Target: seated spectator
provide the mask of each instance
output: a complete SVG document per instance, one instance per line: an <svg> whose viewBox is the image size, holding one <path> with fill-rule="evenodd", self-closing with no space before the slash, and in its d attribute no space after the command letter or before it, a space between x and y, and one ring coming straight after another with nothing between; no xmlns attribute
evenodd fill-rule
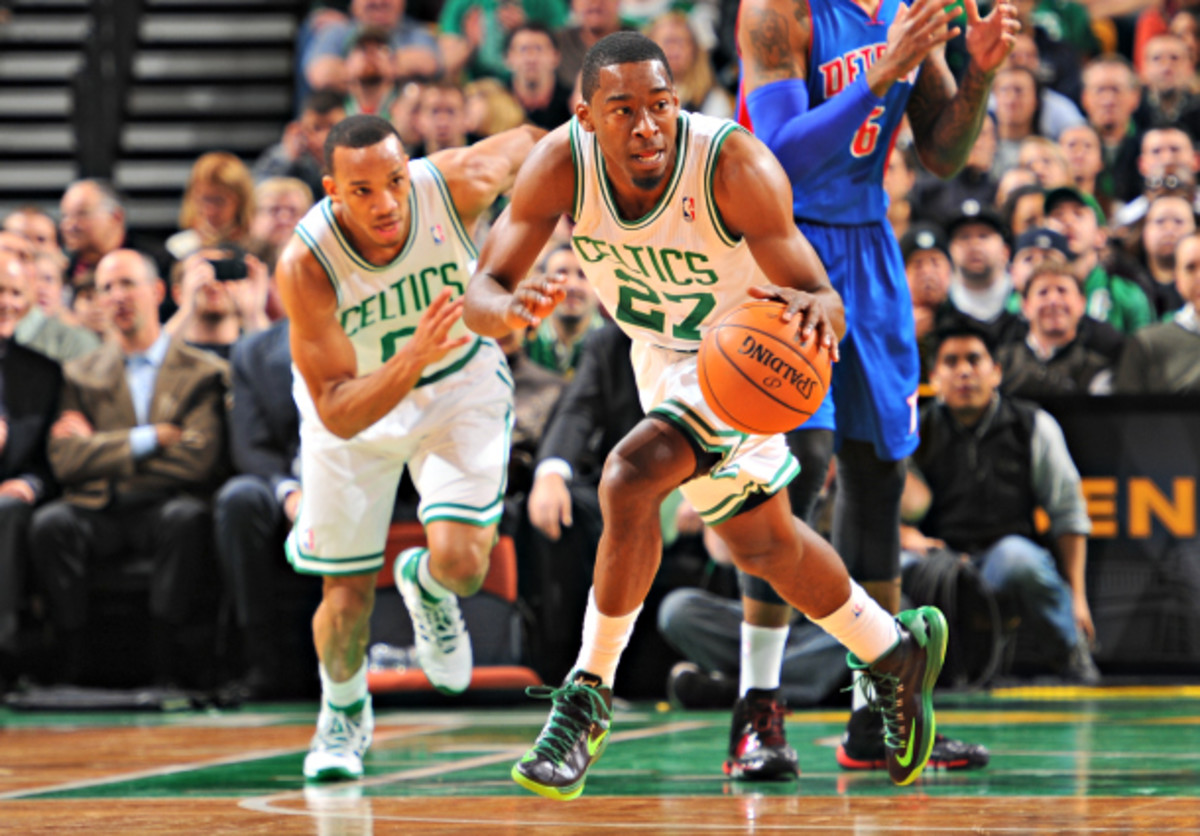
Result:
<svg viewBox="0 0 1200 836"><path fill-rule="evenodd" d="M1042 136L1031 136L1021 142L1018 157L1018 165L1033 171L1043 189L1050 189L1070 184L1071 180L1069 165L1065 156L1057 143Z"/></svg>
<svg viewBox="0 0 1200 836"><path fill-rule="evenodd" d="M1076 276L1082 283L1087 315L1094 320L1107 323L1122 333L1129 334L1149 323L1154 317L1150 303L1138 282L1109 270L1102 260L1108 237L1104 215L1094 198L1073 188L1061 188L1050 192L1046 198L1046 212L1052 225L1065 235L1072 257L1070 261Z"/></svg>
<svg viewBox="0 0 1200 836"><path fill-rule="evenodd" d="M385 117L397 92L395 71L392 60L392 54L387 31L367 26L358 33L351 44L345 63L346 84L345 113L351 115L363 113Z"/></svg>
<svg viewBox="0 0 1200 836"><path fill-rule="evenodd" d="M5 217L3 224L3 230L24 235L32 244L36 253L53 255L61 260L64 255L59 244L57 226L53 218L41 209L34 206L23 206L15 210Z"/></svg>
<svg viewBox="0 0 1200 836"><path fill-rule="evenodd" d="M24 236L6 231L0 231L0 251L14 256L20 266L23 276L21 304L23 308L21 319L14 331L13 340L60 363L88 353L98 347L100 341L92 332L47 315L34 301L37 281L33 245Z"/></svg>
<svg viewBox="0 0 1200 836"><path fill-rule="evenodd" d="M1129 248L1152 279L1148 295L1155 312L1155 320L1166 319L1185 304L1175 285L1175 249L1179 241L1196 229L1196 217L1191 203L1183 197L1169 194L1155 198L1150 205L1142 222L1140 232Z"/></svg>
<svg viewBox="0 0 1200 836"><path fill-rule="evenodd" d="M171 336L182 340L191 347L211 352L225 360L229 359L233 345L244 335L264 330L271 324L266 310L269 290L269 274L265 265L254 256L232 246L204 248L184 260L178 277L172 280L172 293L179 309L163 328Z"/></svg>
<svg viewBox="0 0 1200 836"><path fill-rule="evenodd" d="M1092 53L1091 49L1079 50L1063 40L1064 31L1061 25L1064 3L1051 3L1034 0L1018 0L1015 4L1021 27L1010 61L1033 71L1040 84L1057 92L1069 102L1078 101L1080 94L1080 64L1083 57ZM1087 11L1080 10L1084 21L1077 21L1075 42L1095 42L1087 25Z"/></svg>
<svg viewBox="0 0 1200 836"><path fill-rule="evenodd" d="M643 416L629 354L631 340L611 321L587 337L576 373L567 385L546 426L539 448L533 483L527 502L528 528L522 527L517 550L522 565L520 573L521 597L528 602L539 624L533 658L544 681L560 681L574 661L578 643L568 631L554 629L554 625L577 623L582 619L592 575L592 565L602 530L598 485L605 458L617 443Z"/></svg>
<svg viewBox="0 0 1200 836"><path fill-rule="evenodd" d="M95 271L98 293L111 314L116 340L66 366L60 414L50 430L49 461L65 497L35 511L30 531L35 571L46 599L46 614L56 630L58 673L66 681L74 681L83 670L88 633L104 627L92 623L88 608L88 577L96 568L138 553L154 557L149 594L152 622L148 624L156 679L198 686L212 672L211 647L203 645L215 620L215 563L212 558L212 525L208 499L219 482L224 454L224 408L227 368L223 361L170 339L160 327L157 314L164 289L151 260L133 250L117 250L103 258Z"/></svg>
<svg viewBox="0 0 1200 836"><path fill-rule="evenodd" d="M1028 69L1007 64L997 73L993 86L994 106L997 122L997 146L992 165L992 175L997 178L1018 164L1020 144L1026 138L1037 134L1039 111L1038 86L1036 77Z"/></svg>
<svg viewBox="0 0 1200 836"><path fill-rule="evenodd" d="M346 116L345 101L342 95L331 90L319 90L306 97L300 116L285 127L281 141L262 152L253 165L253 178L258 183L277 177L291 177L304 182L315 197L323 196L324 142L329 130Z"/></svg>
<svg viewBox="0 0 1200 836"><path fill-rule="evenodd" d="M1069 263L1075 259L1069 248L1068 239L1060 232L1047 227L1034 227L1018 235L1014 244L1013 254L1009 269L1013 284L1013 292L1006 306L1011 312L1020 314L1024 290L1033 271L1048 258L1057 257Z"/></svg>
<svg viewBox="0 0 1200 836"><path fill-rule="evenodd" d="M224 484L215 498L214 517L218 560L232 600L241 651L240 679L229 692L239 700L257 700L299 695L307 690L295 672L301 668L310 679L312 666L288 657L299 653L306 660L312 653L306 630L293 637L278 629L286 602L279 600L284 587L298 583L320 584L311 578L293 575L286 564L283 543L297 516L302 495L299 479L299 416L291 393L292 377L288 322L284 320L235 344L232 356L233 400L229 415L229 441L234 467L239 473Z"/></svg>
<svg viewBox="0 0 1200 836"><path fill-rule="evenodd" d="M1012 340L1000 346L996 358L1004 371L1002 389L1006 395L1036 400L1060 395L1083 394L1102 395L1112 393L1112 362L1080 338L1079 326L1084 317L1085 301L1080 283L1068 265L1059 259L1049 258L1033 270L1026 282L1021 309L1028 324L1028 332L1023 340Z"/></svg>
<svg viewBox="0 0 1200 836"><path fill-rule="evenodd" d="M1064 676L1086 684L1095 684L1101 679L1088 649L1095 635L1085 583L1086 538L1091 529L1078 472L1071 458L1060 428L1049 414L1033 405L998 393L1002 374L986 335L961 329L940 333L932 381L939 398L920 410L920 445L912 458L912 472L927 491L925 502L907 501L908 508L926 507L924 513L916 512L917 526L901 526L901 541L906 560L919 559L932 548L946 548L968 556L996 595L1003 622L1019 619ZM1047 512L1058 559L1038 543L1033 511L1039 506Z"/></svg>
<svg viewBox="0 0 1200 836"><path fill-rule="evenodd" d="M1181 38L1169 33L1163 33L1150 39L1146 45L1143 62L1138 73L1144 86L1144 126L1173 124L1179 121L1184 112L1195 100L1195 92L1193 84L1194 68L1185 43Z"/></svg>
<svg viewBox="0 0 1200 836"><path fill-rule="evenodd" d="M1119 211L1114 219L1114 225L1123 228L1132 226L1144 217L1151 201L1163 194L1184 194L1192 203L1194 209L1200 210L1200 199L1195 190L1195 177L1200 168L1200 157L1189 134L1176 126L1149 129L1143 136L1140 154L1137 159L1137 169L1142 176L1139 193Z"/></svg>
<svg viewBox="0 0 1200 836"><path fill-rule="evenodd" d="M410 81L399 86L399 90L386 116L396 129L409 156L414 156L414 151L421 143L421 135L417 122L417 115L421 102L424 83L417 81ZM323 193L323 188L319 191L313 191L318 200Z"/></svg>
<svg viewBox="0 0 1200 836"><path fill-rule="evenodd" d="M253 216L253 178L243 162L235 155L225 152L210 152L200 156L192 166L183 198L179 218L180 231L167 238L166 247L175 259L181 261L203 248L225 243L248 244L249 232Z"/></svg>
<svg viewBox="0 0 1200 836"><path fill-rule="evenodd" d="M709 51L701 45L687 16L682 11L669 11L655 19L645 33L663 49L675 81L681 107L686 110L724 118L732 118L734 114L734 102L729 93L718 84Z"/></svg>
<svg viewBox="0 0 1200 836"><path fill-rule="evenodd" d="M1104 170L1097 187L1098 197L1109 197L1124 203L1134 199L1140 191L1137 161L1141 146L1141 135L1133 119L1141 100L1141 86L1136 74L1126 58L1116 55L1106 55L1090 61L1084 70L1081 103L1089 122L1096 130L1101 139Z"/></svg>
<svg viewBox="0 0 1200 836"><path fill-rule="evenodd" d="M24 315L26 278L20 260L10 252L0 250L0 694L5 690L5 681L17 674L20 651L20 617L28 602L26 576L30 570L29 525L35 506L57 493L45 453L49 428L57 413L62 376L59 364L13 341L13 333Z"/></svg>
<svg viewBox="0 0 1200 836"><path fill-rule="evenodd" d="M1039 184L1020 186L1010 192L1001 209L1001 217L1005 226L1013 236L1020 236L1028 230L1042 225L1044 217L1044 188Z"/></svg>
<svg viewBox="0 0 1200 836"><path fill-rule="evenodd" d="M468 83L464 88L466 99L466 117L468 133L484 137L490 136L520 126L527 121L526 113L514 97L499 80L491 78L482 78Z"/></svg>
<svg viewBox="0 0 1200 836"><path fill-rule="evenodd" d="M1117 394L1200 394L1200 322L1197 318L1197 311L1200 306L1200 236L1193 232L1180 240L1176 248L1175 269L1178 292L1186 303L1169 322L1154 324L1136 333L1127 341L1114 377L1114 388Z"/></svg>
<svg viewBox="0 0 1200 836"><path fill-rule="evenodd" d="M1114 202L1111 193L1106 195L1099 191L1100 181L1104 171L1104 165L1101 140L1097 131L1089 123L1068 128L1060 134L1059 145L1066 159L1071 181L1065 185L1072 185L1082 193L1093 196L1103 208L1108 207L1106 214L1110 213Z"/></svg>
<svg viewBox="0 0 1200 836"><path fill-rule="evenodd" d="M902 238L909 228L915 210L911 199L920 167L915 149L911 144L903 145L897 143L890 152L884 172L883 184L888 196L887 218L897 239Z"/></svg>
<svg viewBox="0 0 1200 836"><path fill-rule="evenodd" d="M159 275L168 275L175 261L160 243L128 233L125 212L118 194L109 182L96 179L77 180L68 185L60 202L60 229L64 246L68 256L66 275L67 284L73 289L92 282L92 275L96 265L103 256L119 248L132 248L149 255L155 262Z"/></svg>
<svg viewBox="0 0 1200 836"><path fill-rule="evenodd" d="M314 196L307 184L297 178L279 177L266 179L257 185L254 192L255 212L251 228L251 241L250 250L267 265L269 273L273 275L278 255L293 233L295 226L313 204Z"/></svg>
<svg viewBox="0 0 1200 836"><path fill-rule="evenodd" d="M999 343L1020 326L1019 318L1004 308L1013 287L1007 269L1009 254L1006 231L1000 218L994 211L968 201L963 206L960 215L951 221L947 228L950 254L954 269L948 294L950 305L939 312L938 327L944 327L949 322L967 322L987 332Z"/></svg>
<svg viewBox="0 0 1200 836"><path fill-rule="evenodd" d="M952 178L946 180L933 176L919 176L910 201L915 213L914 220L922 220L942 225L958 214L961 206L968 200L974 200L982 206L989 206L1002 202L997 193L998 180L991 172L997 143L995 114L989 110L985 115L978 135L962 170Z"/></svg>
<svg viewBox="0 0 1200 836"><path fill-rule="evenodd" d="M419 105L415 116L420 142L412 151L411 157L424 157L448 148L463 147L475 143L479 138L469 133L466 126L465 93L456 83L447 80L443 80L422 86Z"/></svg>
<svg viewBox="0 0 1200 836"><path fill-rule="evenodd" d="M464 72L469 79L489 76L508 81L509 73L505 63L505 46L508 35L521 24L530 21L538 22L553 30L559 29L566 22L567 12L565 3L559 0L449 0L443 5L439 18L438 46L443 57L446 77L457 78Z"/></svg>
<svg viewBox="0 0 1200 836"><path fill-rule="evenodd" d="M1167 28L1170 33L1180 38L1187 48L1188 54L1192 64L1193 82L1200 64L1200 10L1193 7L1184 7L1178 9L1171 17Z"/></svg>
<svg viewBox="0 0 1200 836"><path fill-rule="evenodd" d="M1079 97L1081 87L1079 63L1073 56L1057 67L1041 60L1040 48L1031 29L1017 33L1015 45L1007 61L1009 65L1029 70L1038 82L1039 115L1035 132L1056 142L1063 129L1086 121L1075 102ZM1058 75L1065 69L1067 78L1061 80Z"/></svg>
<svg viewBox="0 0 1200 836"><path fill-rule="evenodd" d="M605 36L620 31L634 28L622 22L620 14L620 0L570 0L571 25L562 28L552 27L558 34L558 44L561 60L558 69L559 81L563 86L574 89L581 70L584 56L589 48Z"/></svg>
<svg viewBox="0 0 1200 836"><path fill-rule="evenodd" d="M571 88L559 83L556 73L560 58L552 33L543 23L525 22L510 31L505 48L505 61L511 72L510 91L531 123L551 131L570 119L572 112L568 104Z"/></svg>
<svg viewBox="0 0 1200 836"><path fill-rule="evenodd" d="M578 257L572 245L564 244L550 250L539 267L544 275L557 277L564 282L565 298L541 323L526 341L525 350L534 363L564 376L569 376L578 365L586 335L603 325L597 298L580 265Z"/></svg>
<svg viewBox="0 0 1200 836"><path fill-rule="evenodd" d="M927 382L932 363L933 338L939 311L946 305L953 267L945 237L940 228L929 224L916 224L900 239L900 249L905 261L907 281L912 299L916 334L921 363L921 383Z"/></svg>
<svg viewBox="0 0 1200 836"><path fill-rule="evenodd" d="M55 318L69 325L79 325L68 306L71 294L65 285L64 271L65 267L65 259L60 252L56 254L35 250L34 265L34 302L48 317Z"/></svg>
<svg viewBox="0 0 1200 836"><path fill-rule="evenodd" d="M436 41L421 24L405 16L405 0L350 0L350 20L335 22L319 28L298 57L303 77L309 90L332 89L345 92L347 86L345 59L358 33L368 26L390 34L390 50L394 76L401 79L432 76L439 72L439 55Z"/></svg>
<svg viewBox="0 0 1200 836"><path fill-rule="evenodd" d="M74 319L80 326L95 334L97 338L103 342L108 338L110 331L110 323L107 311L99 302L96 296L94 281L90 278L73 289L70 311Z"/></svg>

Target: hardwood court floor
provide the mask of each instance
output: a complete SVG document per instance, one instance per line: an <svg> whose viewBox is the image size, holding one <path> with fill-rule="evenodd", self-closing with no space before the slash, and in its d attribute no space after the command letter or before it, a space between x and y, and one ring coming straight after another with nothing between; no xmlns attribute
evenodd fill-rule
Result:
<svg viewBox="0 0 1200 836"><path fill-rule="evenodd" d="M0 833L173 834L219 833L348 836L387 834L691 834L803 832L841 834L998 833L1200 833L1200 687L1121 689L1029 689L939 700L939 728L989 745L994 757L988 769L967 773L928 773L915 787L894 788L883 773L846 773L836 768L832 751L847 714L843 711L800 711L788 718L789 738L800 754L803 774L799 782L746 786L726 781L720 770L729 719L722 713L672 712L641 705L616 715L613 740L579 801L563 805L532 796L511 783L507 772L544 723L546 703L531 703L529 710L381 711L363 782L305 788L299 769L312 729L312 705L256 707L236 711L157 714L59 714L0 712Z"/></svg>

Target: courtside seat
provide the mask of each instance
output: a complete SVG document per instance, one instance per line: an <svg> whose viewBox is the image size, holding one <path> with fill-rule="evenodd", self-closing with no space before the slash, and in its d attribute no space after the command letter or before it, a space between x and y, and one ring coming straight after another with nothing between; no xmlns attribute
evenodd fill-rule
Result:
<svg viewBox="0 0 1200 836"><path fill-rule="evenodd" d="M517 594L517 568L515 548L511 537L501 536L491 552L489 569L479 596L490 595L502 602L515 617ZM472 676L469 691L523 691L525 687L542 684L538 674L531 668L516 664L476 664ZM378 574L376 586L378 590L394 590L393 563L397 555L406 548L425 545L424 529L418 521L392 523L386 544L384 568ZM368 687L373 694L404 692L435 691L420 668L397 671L374 671L368 673ZM472 628L471 598L461 602L473 639L480 634L478 623ZM404 603L396 595L396 604L402 608Z"/></svg>

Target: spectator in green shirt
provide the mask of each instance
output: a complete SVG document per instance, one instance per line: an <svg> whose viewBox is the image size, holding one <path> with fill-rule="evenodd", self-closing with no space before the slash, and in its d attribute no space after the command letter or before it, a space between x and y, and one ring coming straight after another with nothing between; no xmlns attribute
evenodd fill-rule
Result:
<svg viewBox="0 0 1200 836"><path fill-rule="evenodd" d="M580 359L585 335L603 324L596 296L588 282L570 243L563 243L550 251L540 267L545 275L559 277L565 280L566 299L528 337L525 346L526 352L533 362L566 377L570 376Z"/></svg>
<svg viewBox="0 0 1200 836"><path fill-rule="evenodd" d="M505 43L508 33L527 20L537 21L555 30L565 23L567 12L564 0L447 0L439 19L439 47L443 56L447 75L454 78L464 71L469 78L492 76L507 82L510 74L505 61Z"/></svg>

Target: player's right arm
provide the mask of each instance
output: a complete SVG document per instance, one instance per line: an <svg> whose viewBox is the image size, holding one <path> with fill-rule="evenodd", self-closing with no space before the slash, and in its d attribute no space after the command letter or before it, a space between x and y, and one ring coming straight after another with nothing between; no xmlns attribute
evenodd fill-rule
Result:
<svg viewBox="0 0 1200 836"><path fill-rule="evenodd" d="M564 297L563 282L539 275L529 276L530 271L562 215L573 211L575 179L568 124L560 127L540 141L518 173L510 205L491 229L481 252L477 269L464 296L463 320L469 329L481 335L497 337L540 323Z"/></svg>
<svg viewBox="0 0 1200 836"><path fill-rule="evenodd" d="M951 16L942 9L942 0L915 0L911 8L901 4L888 32L886 50L863 75L817 107L810 107L806 78L813 34L811 17L806 0L743 0L739 17L738 43L742 67L742 91L754 132L779 159L793 182L819 171L836 153L851 143L862 124L882 102L892 84L908 75L933 50L958 32L948 27Z"/></svg>
<svg viewBox="0 0 1200 836"><path fill-rule="evenodd" d="M450 329L461 315L461 301L451 302L448 288L423 313L415 332L381 368L359 378L354 347L337 320L337 298L332 283L321 265L298 237L294 235L279 259L276 275L282 301L290 322L290 345L292 358L303 377L324 426L343 440L351 438L390 412L414 388L425 366L438 360L471 338L447 339Z"/></svg>

